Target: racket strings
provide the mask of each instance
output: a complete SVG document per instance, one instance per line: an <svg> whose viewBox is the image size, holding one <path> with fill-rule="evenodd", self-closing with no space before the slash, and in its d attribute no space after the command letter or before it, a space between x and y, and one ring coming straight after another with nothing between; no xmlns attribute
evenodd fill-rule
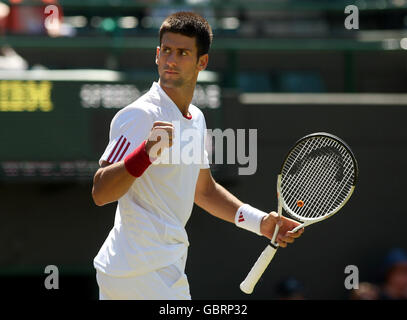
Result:
<svg viewBox="0 0 407 320"><path fill-rule="evenodd" d="M316 218L330 213L332 205L330 205L335 194L339 194L338 191L342 183L347 181L343 179L345 171L343 164L344 160L340 161L340 165L338 167L338 161L337 157L329 157L329 154L323 161L329 160L332 165L327 167L331 169L325 172L323 181L315 185L318 187L310 192L313 196L311 200L311 204L315 204L319 195L323 195L318 202L318 204L324 204L323 208L309 208L310 214L304 216L311 218ZM343 180L338 181L338 171ZM304 215L300 209L296 214ZM332 145L336 144L332 140ZM331 192L326 192L330 188ZM318 209L323 210L318 212ZM332 188L336 185L335 189Z"/></svg>
<svg viewBox="0 0 407 320"><path fill-rule="evenodd" d="M314 218L325 215L329 214L335 207L335 202L331 200L334 199L334 200L341 194L336 191L340 188L342 192L343 187L347 186L344 183L342 188L341 189L341 184L337 184L336 189L329 192L324 191L324 188L321 188L321 194L323 194L323 198L320 200L318 204L323 204L324 206L318 209L322 210L319 213L316 209L311 215L308 215L309 218ZM326 188L332 187L328 184L323 186ZM316 198L318 194L314 194L314 198ZM337 197L333 198L336 193ZM340 205L341 201L336 204ZM301 211L296 213L301 214ZM344 196L343 198L340 199L344 199Z"/></svg>
<svg viewBox="0 0 407 320"><path fill-rule="evenodd" d="M303 200L307 205L299 208L295 206L296 199L298 199L298 193L293 195L289 206L297 209L296 213L302 216L309 217L310 214L321 215L320 208L315 206L314 198L320 191L326 188L329 182L337 172L335 162L331 158L321 155L312 158L303 165L299 174L289 175L286 177L295 177L292 179L292 186L298 186L297 190L301 193ZM314 144L310 143L311 149L308 154L313 153L315 154L315 150L319 150L324 147L325 147L321 140L313 140ZM317 169L325 165L329 170L323 175L317 175L313 174Z"/></svg>
<svg viewBox="0 0 407 320"><path fill-rule="evenodd" d="M331 206L327 210L331 211L340 206L342 203L347 197L353 185L354 178L355 178L353 174L354 170L353 166L353 162L346 167L345 168L348 179L343 179L344 183L339 193L338 191L336 197L334 197L335 193L332 193Z"/></svg>
<svg viewBox="0 0 407 320"><path fill-rule="evenodd" d="M302 190L306 189L309 186L313 184L313 182L308 174L314 169L312 168L311 168L307 170L302 170L305 168L303 167L301 171L296 175L290 175L288 174L284 176L283 180L283 182L285 177L287 177L286 185L287 191L290 191L295 192L295 187ZM309 153L311 149L315 147L310 143L308 143L308 147L302 147L305 152L305 153ZM306 196L310 192L306 193L304 191L304 196ZM310 166L310 163L307 163L307 166ZM288 172L292 172L291 168ZM315 162L313 162L312 165L315 165ZM318 178L315 175L314 178ZM304 175L305 172L305 177Z"/></svg>
<svg viewBox="0 0 407 320"><path fill-rule="evenodd" d="M307 208L304 207L297 210L296 214L306 217L312 218L320 216L329 213L329 208L321 208L321 206L317 207L316 204L320 205L321 203L325 203L328 207L335 193L336 195L338 190L332 190L336 192L327 193L326 191L329 187L329 183L337 178L337 173L340 168L342 176L344 174L343 167L337 167L336 159L330 159L333 161L329 161L329 157L324 157L319 158L318 162L314 161L314 166L307 170L315 170L315 166L316 167L324 165L331 170L325 170L325 174L320 179L315 181L315 179L309 183L313 187L312 189L308 188L304 191L306 196L309 195L312 197L308 197L307 201L310 205L307 206ZM320 201L317 204L315 199L318 195ZM336 184L339 189L341 185ZM309 179L307 176L303 179Z"/></svg>
<svg viewBox="0 0 407 320"><path fill-rule="evenodd" d="M296 213L302 216L308 217L324 215L325 213L319 205L321 203L315 203L315 197L328 187L330 182L336 173L336 171L332 165L330 170L325 172L325 174L320 176L316 175L312 175L312 170L315 170L319 165L324 165L327 160L331 160L324 157L319 157L319 161L313 161L313 167L309 168L309 170L306 170L311 177L305 177L304 180L305 181L309 180L308 187L304 189L302 193L306 196L308 205L299 209ZM324 196L328 195L324 192Z"/></svg>
<svg viewBox="0 0 407 320"><path fill-rule="evenodd" d="M286 203L291 207L295 206L295 201L299 199L296 191L305 189L308 192L300 192L303 194L302 201L306 201L307 204L309 204L309 200L308 195L310 194L308 188L310 185L315 184L308 175L303 176L305 172L305 174L310 173L310 170L301 170L298 175L293 175L283 174L284 189L290 197L284 197L287 199ZM298 156L304 154L308 154L315 146L312 145L311 141L307 141L306 145L301 147L301 150L295 160L298 161ZM292 172L293 165L285 172ZM310 167L310 162L306 164ZM311 165L315 165L314 161ZM294 171L297 172L297 169Z"/></svg>
<svg viewBox="0 0 407 320"><path fill-rule="evenodd" d="M344 147L334 140L324 137L314 137L299 144L290 154L283 167L282 176L282 183L283 197L287 206L299 216L309 218L317 218L328 214L345 200L352 186L354 178L354 171L352 158ZM297 206L297 200L301 200L305 205L301 206ZM343 178L338 182L338 177Z"/></svg>
<svg viewBox="0 0 407 320"><path fill-rule="evenodd" d="M282 183L284 183L284 188L291 197L291 200L294 201L295 197L295 193L294 195L295 189L293 188L303 189L304 187L305 179L303 179L307 177L298 176L298 177L302 179L292 179L297 176L292 175L284 175L284 171L283 174L283 178ZM297 158L291 166L291 167L286 171L291 172L292 169L294 164L297 160L300 155L305 154L310 151L311 144L309 142L308 145L303 146L298 154L296 158ZM287 202L291 205L290 200L289 202L287 198Z"/></svg>
<svg viewBox="0 0 407 320"><path fill-rule="evenodd" d="M300 145L295 148L287 159L285 164L284 165L282 183L287 176L286 174L292 170L294 165L299 161L300 156L305 156L310 150L312 146L309 139ZM290 190L291 185L286 189ZM288 180L287 184L290 184Z"/></svg>
<svg viewBox="0 0 407 320"><path fill-rule="evenodd" d="M335 183L336 175L337 173L335 167L336 165L334 160L327 164L326 157L321 157L319 162L313 162L314 166L308 170L314 170L314 168L319 166L324 165L331 168L330 170L326 170L325 174L318 180L310 181L310 185L314 188L307 188L304 190L307 201L309 205L307 207L301 208L297 210L296 214L306 217L312 218L329 213L332 206L331 204L335 205L336 197L333 196L341 193L338 193L339 189L343 190L346 185L342 179L342 184ZM333 189L331 188L333 192L326 192L327 188L330 188L329 182L332 181L336 184L337 188ZM326 205L325 211L320 205L321 203ZM306 176L302 178L306 180L310 178ZM341 175L345 174L342 167L342 169ZM319 201L320 202L316 203L317 196ZM318 203L319 207L316 206ZM341 202L337 202L338 204Z"/></svg>
<svg viewBox="0 0 407 320"><path fill-rule="evenodd" d="M329 197L327 198L327 202L328 212L330 212L342 204L342 203L347 197L352 187L355 178L354 175L354 166L352 158L349 155L344 147L338 144L339 149L340 148L343 155L343 178L339 184L338 184L336 189L331 192Z"/></svg>
<svg viewBox="0 0 407 320"><path fill-rule="evenodd" d="M283 171L283 182L285 182L285 188L290 194L290 191L294 191L296 187L299 189L303 189L305 185L310 185L312 181L310 181L310 177L303 174L310 174L316 165L314 161L313 164L314 166L307 170L301 170L298 175L294 175L286 174L292 172L293 165L288 169ZM306 154L310 153L312 149L314 149L319 146L312 145L311 141L307 141L308 145L302 146L299 155ZM310 163L307 163L308 167L310 166ZM299 161L297 156L297 158L295 161Z"/></svg>

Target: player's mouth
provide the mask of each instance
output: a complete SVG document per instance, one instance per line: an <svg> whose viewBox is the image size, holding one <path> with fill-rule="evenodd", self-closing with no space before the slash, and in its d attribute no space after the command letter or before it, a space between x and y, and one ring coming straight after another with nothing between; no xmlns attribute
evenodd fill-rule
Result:
<svg viewBox="0 0 407 320"><path fill-rule="evenodd" d="M177 74L179 73L173 70L164 70L166 74Z"/></svg>

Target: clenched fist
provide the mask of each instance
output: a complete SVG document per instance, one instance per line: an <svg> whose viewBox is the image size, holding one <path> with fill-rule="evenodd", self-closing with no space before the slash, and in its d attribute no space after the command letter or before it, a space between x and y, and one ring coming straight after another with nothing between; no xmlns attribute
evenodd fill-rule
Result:
<svg viewBox="0 0 407 320"><path fill-rule="evenodd" d="M174 131L174 127L172 123L163 121L155 121L150 133L145 147L146 151L150 158L156 159L160 156L164 149L169 148L173 145Z"/></svg>

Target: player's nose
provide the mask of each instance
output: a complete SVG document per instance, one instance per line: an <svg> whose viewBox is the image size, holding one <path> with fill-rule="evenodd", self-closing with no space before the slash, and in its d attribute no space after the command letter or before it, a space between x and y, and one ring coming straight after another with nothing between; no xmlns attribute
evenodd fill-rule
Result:
<svg viewBox="0 0 407 320"><path fill-rule="evenodd" d="M171 54L167 56L166 62L167 66L171 67L175 66L177 61L176 60L176 56L174 52L171 53Z"/></svg>

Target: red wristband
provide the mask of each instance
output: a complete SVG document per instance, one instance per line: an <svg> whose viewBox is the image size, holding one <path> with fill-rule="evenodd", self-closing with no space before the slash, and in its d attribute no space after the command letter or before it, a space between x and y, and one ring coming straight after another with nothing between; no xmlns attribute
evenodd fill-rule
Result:
<svg viewBox="0 0 407 320"><path fill-rule="evenodd" d="M153 162L151 162L148 154L145 149L145 144L146 146L147 141L143 141L134 151L127 156L126 156L124 160L124 164L126 169L132 176L136 177L140 177L144 172L151 164Z"/></svg>

